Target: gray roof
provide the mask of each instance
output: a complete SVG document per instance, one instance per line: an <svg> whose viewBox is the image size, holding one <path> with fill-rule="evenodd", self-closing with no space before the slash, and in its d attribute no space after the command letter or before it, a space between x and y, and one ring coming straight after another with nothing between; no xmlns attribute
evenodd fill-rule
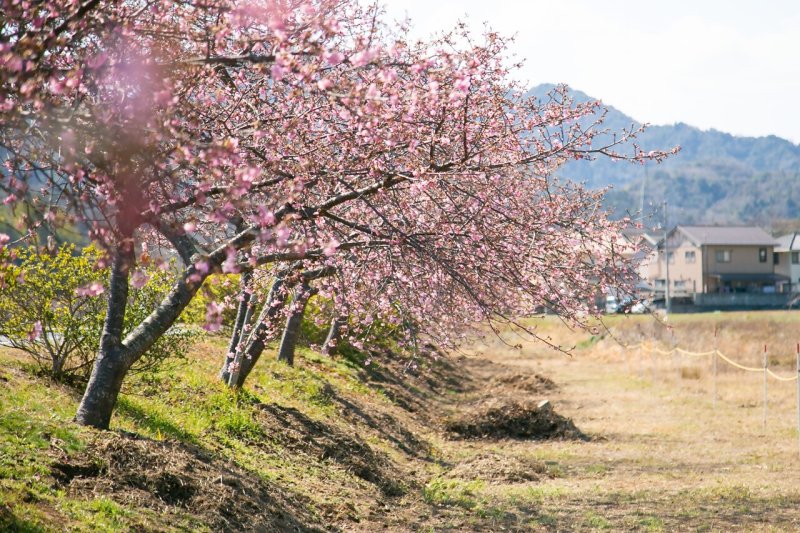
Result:
<svg viewBox="0 0 800 533"><path fill-rule="evenodd" d="M785 235L776 238L777 244L775 250L777 252L787 252L796 250L800 250L800 236L797 232Z"/></svg>
<svg viewBox="0 0 800 533"><path fill-rule="evenodd" d="M696 246L705 245L746 245L773 246L777 245L776 239L760 228L752 226L677 226L675 231L680 231L690 239Z"/></svg>

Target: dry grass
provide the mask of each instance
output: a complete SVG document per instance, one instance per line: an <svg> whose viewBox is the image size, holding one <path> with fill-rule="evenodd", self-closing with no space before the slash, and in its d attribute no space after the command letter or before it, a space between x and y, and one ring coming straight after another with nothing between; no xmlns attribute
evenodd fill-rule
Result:
<svg viewBox="0 0 800 533"><path fill-rule="evenodd" d="M673 335L650 317L615 317L606 322L611 334L591 340L588 334L545 323L543 328L558 342L580 346L571 357L525 342L518 351L497 342L484 345L477 351L496 364L547 375L560 386L548 396L560 413L574 419L579 428L595 437L591 442L510 442L502 448L507 455L533 456L557 474L528 486L494 486L491 491L496 503L519 511L525 507L519 502L531 502L532 526L543 529L572 530L647 530L784 531L800 529L800 493L796 481L800 472L795 383L768 381L768 418L766 432L763 427L763 374L739 371L719 361L716 399L714 403L711 357L664 356L640 350L623 350L612 336L634 344L654 337L667 349ZM712 349L716 324L720 351L746 365L759 366L764 342L770 347L770 366L778 373L791 376L794 371L794 349L800 312L681 315L670 317L677 345L689 350L704 351Z"/></svg>

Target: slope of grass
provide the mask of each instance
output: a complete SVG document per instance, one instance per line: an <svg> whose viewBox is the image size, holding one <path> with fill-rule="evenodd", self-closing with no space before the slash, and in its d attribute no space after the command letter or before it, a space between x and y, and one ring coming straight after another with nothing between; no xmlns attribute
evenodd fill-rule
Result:
<svg viewBox="0 0 800 533"><path fill-rule="evenodd" d="M416 481L402 466L411 454L427 457L431 447L407 429L406 412L389 402L381 388L366 386L371 376L380 376L380 368L367 369L358 361L331 359L301 348L295 369L264 357L246 389L233 393L217 380L217 365L225 347L222 339L210 339L196 346L187 362L153 375L134 378L125 386L112 421L112 432L99 432L71 423L79 397L78 392L37 377L21 356L10 351L0 352L0 530L36 531L63 530L199 530L236 529L236 525L280 529L289 522L298 528L320 528L341 520L357 520L392 499L401 498ZM253 492L264 491L285 517L252 522L239 517L223 523L215 518L220 509L212 506L206 515L194 511L199 495L182 501L178 485L198 494L211 477L197 474L207 462L215 472L226 469ZM141 460L126 456L125 450L138 447L148 462L164 464L165 471L178 481L171 485ZM182 463L188 473L172 467Z"/></svg>

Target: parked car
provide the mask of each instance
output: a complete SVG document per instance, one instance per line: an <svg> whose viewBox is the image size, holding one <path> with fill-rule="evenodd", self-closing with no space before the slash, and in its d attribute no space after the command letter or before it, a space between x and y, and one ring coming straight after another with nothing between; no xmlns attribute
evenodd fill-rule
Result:
<svg viewBox="0 0 800 533"><path fill-rule="evenodd" d="M620 307L616 297L612 295L607 295L605 303L605 314L613 314L618 312Z"/></svg>
<svg viewBox="0 0 800 533"><path fill-rule="evenodd" d="M631 296L625 296L616 305L616 313L635 314L643 314L649 311L648 301L636 299Z"/></svg>

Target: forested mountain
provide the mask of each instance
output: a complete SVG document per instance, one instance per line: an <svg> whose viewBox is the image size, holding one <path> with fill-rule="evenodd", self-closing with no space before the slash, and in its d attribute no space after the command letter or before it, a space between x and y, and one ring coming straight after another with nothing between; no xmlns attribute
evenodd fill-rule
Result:
<svg viewBox="0 0 800 533"><path fill-rule="evenodd" d="M664 199L669 203L669 223L726 223L757 224L767 228L786 225L787 220L800 218L800 146L776 136L758 137L738 137L715 130L704 131L683 123L673 125L651 126L639 137L638 142L644 149L668 149L680 144L681 152L660 164L636 165L610 161L604 158L591 162L572 162L562 168L560 175L595 188L613 186L607 197L607 205L618 215L638 212L643 204L645 214L653 214L656 223L660 220L660 207ZM612 107L608 111L606 123L611 130L618 130L639 122ZM553 85L538 85L529 92L536 96L543 97ZM591 98L584 93L573 90L575 101L585 101Z"/></svg>

